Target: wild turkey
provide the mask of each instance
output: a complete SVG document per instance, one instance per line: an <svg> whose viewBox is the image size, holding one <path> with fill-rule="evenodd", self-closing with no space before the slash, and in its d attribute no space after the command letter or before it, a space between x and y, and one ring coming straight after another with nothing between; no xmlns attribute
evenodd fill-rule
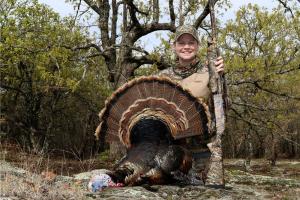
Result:
<svg viewBox="0 0 300 200"><path fill-rule="evenodd" d="M210 121L207 106L200 100L192 96L190 92L184 89L177 83L166 77L150 76L133 79L125 84L113 93L109 99L105 102L105 108L99 113L100 123L95 134L98 139L108 142L119 141L124 144L127 150L127 154L116 166L112 174L110 174L115 180L123 182L128 185L136 185L144 182L157 183L162 183L178 172L187 174L191 166L191 158L190 153L182 146L178 146L180 139L197 135L203 138L209 137L208 133L208 129Z"/></svg>

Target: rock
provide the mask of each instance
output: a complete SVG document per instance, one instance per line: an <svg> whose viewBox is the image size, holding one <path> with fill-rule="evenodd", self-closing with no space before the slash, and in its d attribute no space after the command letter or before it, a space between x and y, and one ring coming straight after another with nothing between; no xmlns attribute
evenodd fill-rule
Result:
<svg viewBox="0 0 300 200"><path fill-rule="evenodd" d="M4 174L14 174L16 176L25 177L27 172L29 171L23 170L25 169L18 168L13 166L7 162L3 161L5 160L0 160L0 177L1 175L3 179Z"/></svg>
<svg viewBox="0 0 300 200"><path fill-rule="evenodd" d="M103 173L105 174L112 171L105 169L95 169L97 170L88 171L90 172L85 172L74 175L73 176L75 180L88 181L95 175L99 174L103 174Z"/></svg>
<svg viewBox="0 0 300 200"><path fill-rule="evenodd" d="M239 170L235 170L233 171L227 171L226 175L227 175L229 182L230 183L247 184L266 185L288 186L291 187L300 187L300 181L295 179L290 179L279 177L274 177L259 175L255 175Z"/></svg>
<svg viewBox="0 0 300 200"><path fill-rule="evenodd" d="M57 182L69 182L74 181L74 177L65 176L59 175L58 175L55 180Z"/></svg>
<svg viewBox="0 0 300 200"><path fill-rule="evenodd" d="M108 188L96 193L90 193L87 189L87 181L92 176L101 173L107 173L106 169L95 170L78 174L72 177L64 176L57 176L54 181L50 183L44 180L41 175L35 174L19 168L17 168L6 162L0 160L0 170L3 175L0 179L1 190L0 191L0 197L4 197L10 199L74 199L78 200L83 199L97 199L116 200L120 199L129 200L161 200L165 199L180 200L223 199L221 200L238 199L297 199L300 195L300 180L287 178L256 175L239 170L225 170L226 184L225 189L215 189L203 186L192 186L188 185L184 186L176 185L162 185L130 187Z"/></svg>
<svg viewBox="0 0 300 200"><path fill-rule="evenodd" d="M129 200L143 200L141 199L150 200L161 200L166 199L161 197L160 197L159 193L152 192L145 189L145 188L138 186L140 187L133 187L113 188L109 188L102 191L96 194L94 192L95 197L97 197L97 199L103 199L112 200L116 199Z"/></svg>

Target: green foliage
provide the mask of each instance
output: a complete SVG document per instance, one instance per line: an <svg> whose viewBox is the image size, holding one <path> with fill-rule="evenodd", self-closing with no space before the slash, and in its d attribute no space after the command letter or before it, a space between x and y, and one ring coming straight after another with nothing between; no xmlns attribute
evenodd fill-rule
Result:
<svg viewBox="0 0 300 200"><path fill-rule="evenodd" d="M85 46L89 39L82 28L71 26L72 22L68 18L60 19L59 15L44 5L39 4L36 0L30 1L4 1L0 18L1 34L0 43L1 87L3 91L1 97L1 113L9 119L12 133L24 138L27 147L32 148L39 147L47 148L45 144L55 137L60 138L61 146L67 146L77 153L81 153L86 146L86 139L93 139L93 134L97 121L96 113L100 110L105 98L110 94L111 90L106 81L107 74L101 57L90 56L97 52L87 48L75 48Z"/></svg>
<svg viewBox="0 0 300 200"><path fill-rule="evenodd" d="M258 7L250 4L246 7L243 7L237 14L235 21L230 21L224 30L221 39L225 53L227 76L229 80L230 90L230 95L232 99L232 112L229 113L229 132L239 132L244 135L251 134L253 139L259 142L255 142L258 156L263 154L262 150L270 148L274 138L270 140L269 136L275 134L282 141L286 141L291 140L293 131L286 131L287 124L291 124L295 115L300 118L299 107L300 93L298 85L300 77L299 65L300 61L299 49L300 45L299 33L299 12L296 13L294 18L287 17L282 9L275 9L271 13ZM239 134L238 139L232 139L241 145L242 142ZM291 145L299 145L300 139L298 133L296 143Z"/></svg>
<svg viewBox="0 0 300 200"><path fill-rule="evenodd" d="M99 155L99 159L103 161L108 161L110 158L110 154L109 150L108 150L101 152Z"/></svg>

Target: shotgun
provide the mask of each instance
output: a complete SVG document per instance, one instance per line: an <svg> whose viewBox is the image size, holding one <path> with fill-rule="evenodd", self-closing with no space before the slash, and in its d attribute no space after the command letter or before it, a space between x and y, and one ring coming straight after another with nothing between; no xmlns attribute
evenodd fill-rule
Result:
<svg viewBox="0 0 300 200"><path fill-rule="evenodd" d="M208 168L207 174L207 178L205 182L205 185L213 187L221 188L225 187L224 174L223 162L222 141L222 137L224 133L225 127L225 118L223 92L223 88L224 84L223 77L216 72L216 68L214 63L219 53L217 46L217 40L216 23L214 11L214 6L217 0L209 0L209 5L211 24L211 36L208 40L208 53L207 51L209 73L210 77L209 84L213 97L214 112L216 128L215 127L216 135L207 146L211 152L210 162Z"/></svg>

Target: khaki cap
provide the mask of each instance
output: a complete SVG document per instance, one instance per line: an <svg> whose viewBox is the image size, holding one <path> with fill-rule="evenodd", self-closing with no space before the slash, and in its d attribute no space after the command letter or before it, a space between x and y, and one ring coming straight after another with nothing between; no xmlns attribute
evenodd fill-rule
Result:
<svg viewBox="0 0 300 200"><path fill-rule="evenodd" d="M189 25L183 25L178 27L177 28L175 34L175 41L177 41L180 36L184 34L189 34L193 36L198 43L199 43L198 33L196 29L193 26Z"/></svg>

